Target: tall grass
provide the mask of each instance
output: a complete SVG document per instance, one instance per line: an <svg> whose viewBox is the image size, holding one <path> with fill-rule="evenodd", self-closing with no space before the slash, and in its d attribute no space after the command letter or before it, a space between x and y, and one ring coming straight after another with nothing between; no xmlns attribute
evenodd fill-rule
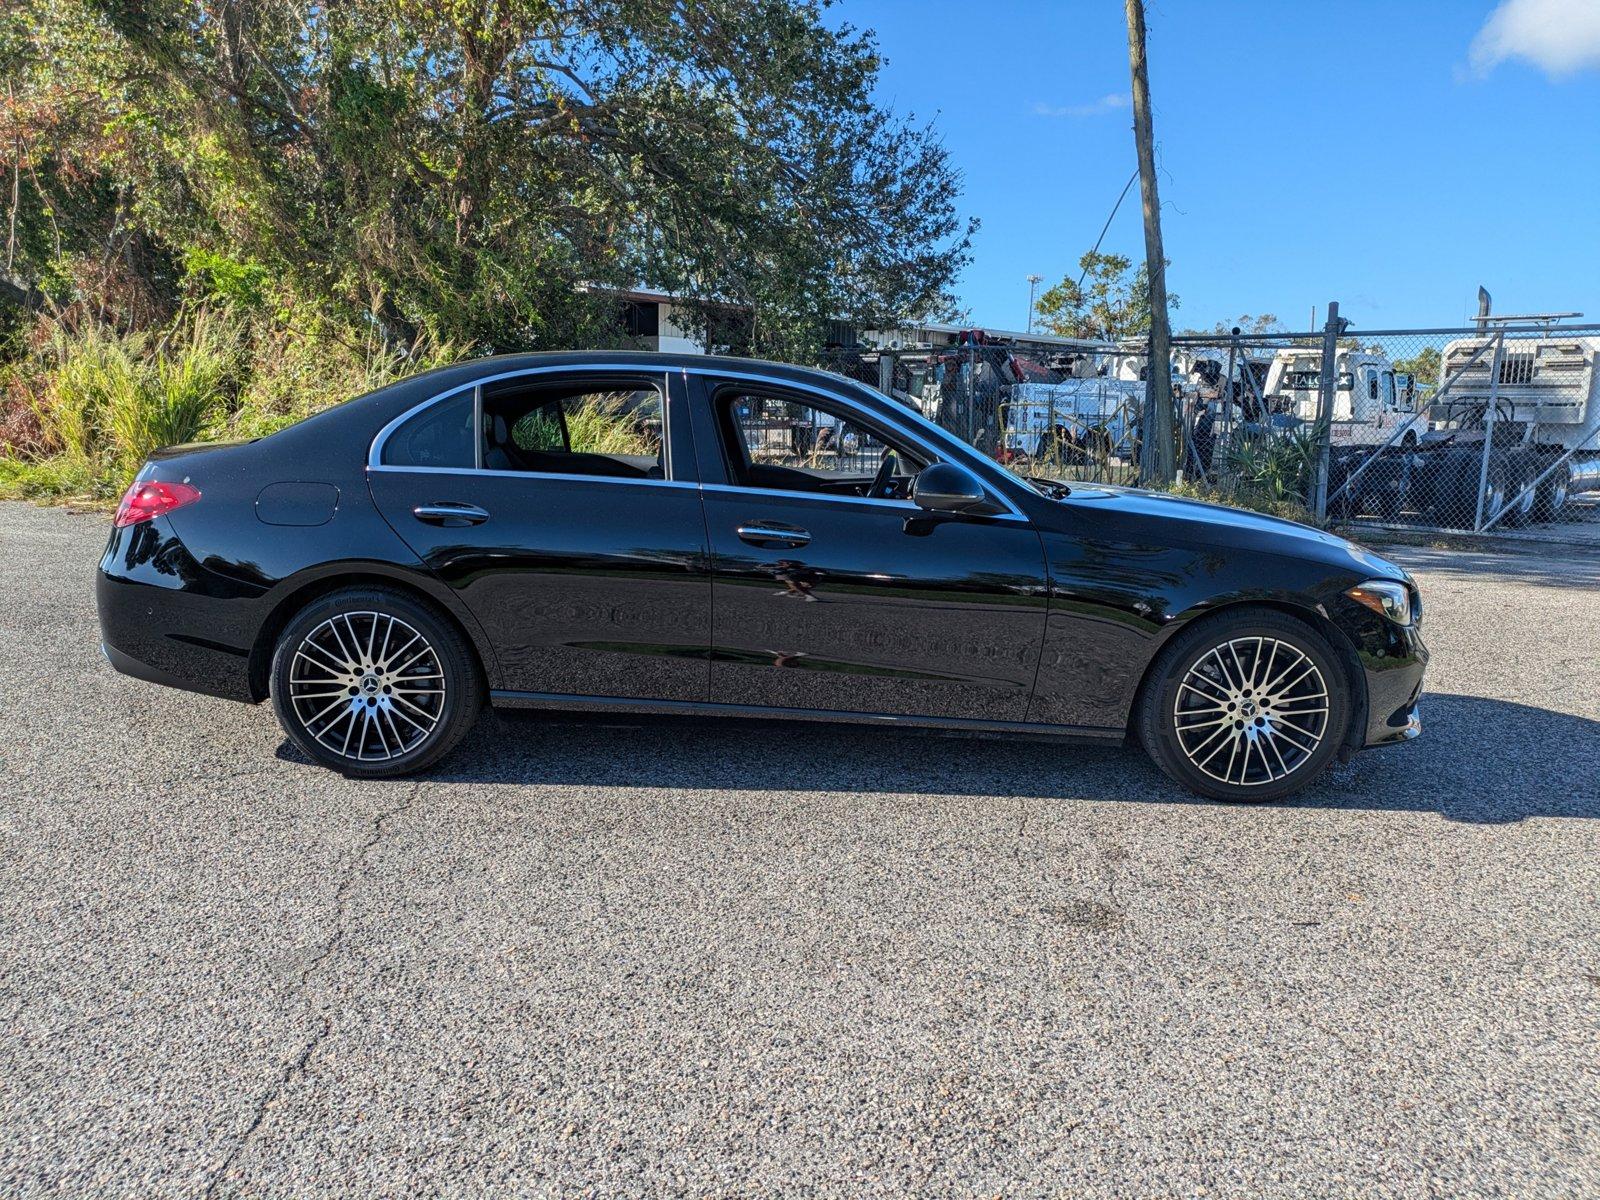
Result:
<svg viewBox="0 0 1600 1200"><path fill-rule="evenodd" d="M655 436L637 423L637 418L626 410L627 395L598 398L590 402L576 406L565 414L572 451L576 452L615 455L649 456L658 453L659 444Z"/></svg>
<svg viewBox="0 0 1600 1200"><path fill-rule="evenodd" d="M1316 467L1320 444L1314 430L1300 429L1277 436L1240 440L1229 449L1217 482L1191 481L1167 489L1192 498L1244 508L1310 525L1319 524L1306 503Z"/></svg>
<svg viewBox="0 0 1600 1200"><path fill-rule="evenodd" d="M259 437L328 406L365 393L411 373L458 357L453 347L433 344L401 349L326 326L303 330L261 326L229 309L191 310L155 334L126 334L91 320L43 322L33 338L29 355L0 367L0 496L106 502L118 497L141 462L156 448L188 441Z"/></svg>

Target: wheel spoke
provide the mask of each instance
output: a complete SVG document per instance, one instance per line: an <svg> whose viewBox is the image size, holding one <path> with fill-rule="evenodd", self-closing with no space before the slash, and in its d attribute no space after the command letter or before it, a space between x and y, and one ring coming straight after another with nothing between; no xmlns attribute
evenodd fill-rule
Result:
<svg viewBox="0 0 1600 1200"><path fill-rule="evenodd" d="M1224 771L1223 778L1225 782L1232 780L1233 769L1235 758L1237 757L1241 742L1247 740L1240 736L1236 736L1232 744L1227 765Z"/></svg>
<svg viewBox="0 0 1600 1200"><path fill-rule="evenodd" d="M1262 681L1264 681L1271 678L1272 667L1276 659L1277 651L1280 644L1277 640L1273 640L1271 653L1263 670L1260 677Z"/></svg>
<svg viewBox="0 0 1600 1200"><path fill-rule="evenodd" d="M394 735L396 747L396 753L402 753L406 747L406 739L402 735L394 721L392 706L383 706L378 709L380 721L387 721L390 730Z"/></svg>
<svg viewBox="0 0 1600 1200"><path fill-rule="evenodd" d="M349 700L348 694L342 694L340 699L336 699L317 711L314 715L305 720L305 724L309 725L314 723L322 717L326 713L330 712L340 704L342 700Z"/></svg>
<svg viewBox="0 0 1600 1200"><path fill-rule="evenodd" d="M434 734L441 720L446 688L441 658L424 635L403 620L388 613L361 611L334 614L306 635L297 646L292 660L303 674L290 673L289 709L306 734L336 756L356 761L395 759L418 747ZM392 670L387 664L403 656L405 660Z"/></svg>
<svg viewBox="0 0 1600 1200"><path fill-rule="evenodd" d="M1191 759L1198 762L1209 757L1213 757L1224 743L1221 739L1230 731L1226 728L1214 731L1199 744L1190 754ZM1214 745L1217 749L1208 757L1204 752Z"/></svg>
<svg viewBox="0 0 1600 1200"><path fill-rule="evenodd" d="M334 620L330 619L326 626L328 633L340 650L346 669L351 669L356 663L355 656L351 654Z"/></svg>
<svg viewBox="0 0 1600 1200"><path fill-rule="evenodd" d="M1292 642L1274 637L1254 635L1220 641L1191 663L1176 692L1171 717L1178 748L1196 769L1231 786L1252 787L1278 782L1293 775L1318 752L1327 731L1330 702L1326 683L1314 660Z"/></svg>
<svg viewBox="0 0 1600 1200"><path fill-rule="evenodd" d="M1266 689L1270 695L1280 695L1285 693L1312 672L1316 670L1315 665L1306 660L1302 659L1303 669L1287 683L1280 686L1273 685ZM1286 669L1281 679L1302 664L1298 663Z"/></svg>
<svg viewBox="0 0 1600 1200"><path fill-rule="evenodd" d="M417 714L431 721L436 719L434 714L428 712L420 706L407 699L397 692L390 695L390 699L410 709Z"/></svg>
<svg viewBox="0 0 1600 1200"><path fill-rule="evenodd" d="M1314 752L1315 748L1320 742L1320 738L1314 739L1310 747L1303 745L1290 735L1285 728L1280 727L1278 732L1290 745L1308 755Z"/></svg>
<svg viewBox="0 0 1600 1200"><path fill-rule="evenodd" d="M1289 768L1284 759L1276 744L1276 737L1270 734L1264 739L1278 761L1279 765L1285 776L1289 773Z"/></svg>
<svg viewBox="0 0 1600 1200"><path fill-rule="evenodd" d="M398 675L404 672L409 666L418 661L425 655L431 654L431 647L426 645L403 664L397 667L390 669L389 674Z"/></svg>
<svg viewBox="0 0 1600 1200"><path fill-rule="evenodd" d="M397 707L391 706L387 711L391 718L397 716L404 720L414 728L425 734L428 732L428 727L421 725Z"/></svg>
<svg viewBox="0 0 1600 1200"><path fill-rule="evenodd" d="M1208 703L1217 707L1223 707L1226 702L1225 692L1222 699L1210 694L1198 691L1187 679L1180 684L1180 688L1188 690ZM1205 680L1210 687L1220 687L1220 686Z"/></svg>

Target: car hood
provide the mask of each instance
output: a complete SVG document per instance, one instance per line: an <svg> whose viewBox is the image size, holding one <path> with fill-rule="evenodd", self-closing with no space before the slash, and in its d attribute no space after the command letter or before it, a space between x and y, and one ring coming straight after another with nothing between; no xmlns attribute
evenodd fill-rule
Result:
<svg viewBox="0 0 1600 1200"><path fill-rule="evenodd" d="M1143 489L1097 484L1072 484L1070 494L1059 503L1087 514L1101 513L1118 518L1120 524L1139 530L1147 541L1230 548L1304 559L1361 572L1371 578L1409 580L1404 569L1348 539L1289 520L1246 510Z"/></svg>

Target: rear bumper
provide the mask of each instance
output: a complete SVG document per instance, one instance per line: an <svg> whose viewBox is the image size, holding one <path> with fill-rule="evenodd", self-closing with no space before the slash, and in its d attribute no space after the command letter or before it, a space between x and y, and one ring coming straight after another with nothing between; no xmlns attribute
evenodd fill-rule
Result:
<svg viewBox="0 0 1600 1200"><path fill-rule="evenodd" d="M251 701L249 630L258 623L257 602L198 564L166 526L164 518L114 531L96 576L96 596L103 654L115 670L141 680L239 701Z"/></svg>

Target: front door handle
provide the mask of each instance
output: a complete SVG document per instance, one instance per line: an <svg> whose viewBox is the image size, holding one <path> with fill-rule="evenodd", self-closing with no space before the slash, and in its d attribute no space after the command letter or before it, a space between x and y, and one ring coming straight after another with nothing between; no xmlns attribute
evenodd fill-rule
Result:
<svg viewBox="0 0 1600 1200"><path fill-rule="evenodd" d="M805 546L811 539L811 534L807 531L794 527L762 523L757 524L744 524L737 527L736 532L739 538L749 544L766 547L778 546L791 548Z"/></svg>
<svg viewBox="0 0 1600 1200"><path fill-rule="evenodd" d="M421 522L447 527L456 527L480 524L488 520L490 515L488 511L476 505L451 502L442 502L417 506L412 509L414 517Z"/></svg>

